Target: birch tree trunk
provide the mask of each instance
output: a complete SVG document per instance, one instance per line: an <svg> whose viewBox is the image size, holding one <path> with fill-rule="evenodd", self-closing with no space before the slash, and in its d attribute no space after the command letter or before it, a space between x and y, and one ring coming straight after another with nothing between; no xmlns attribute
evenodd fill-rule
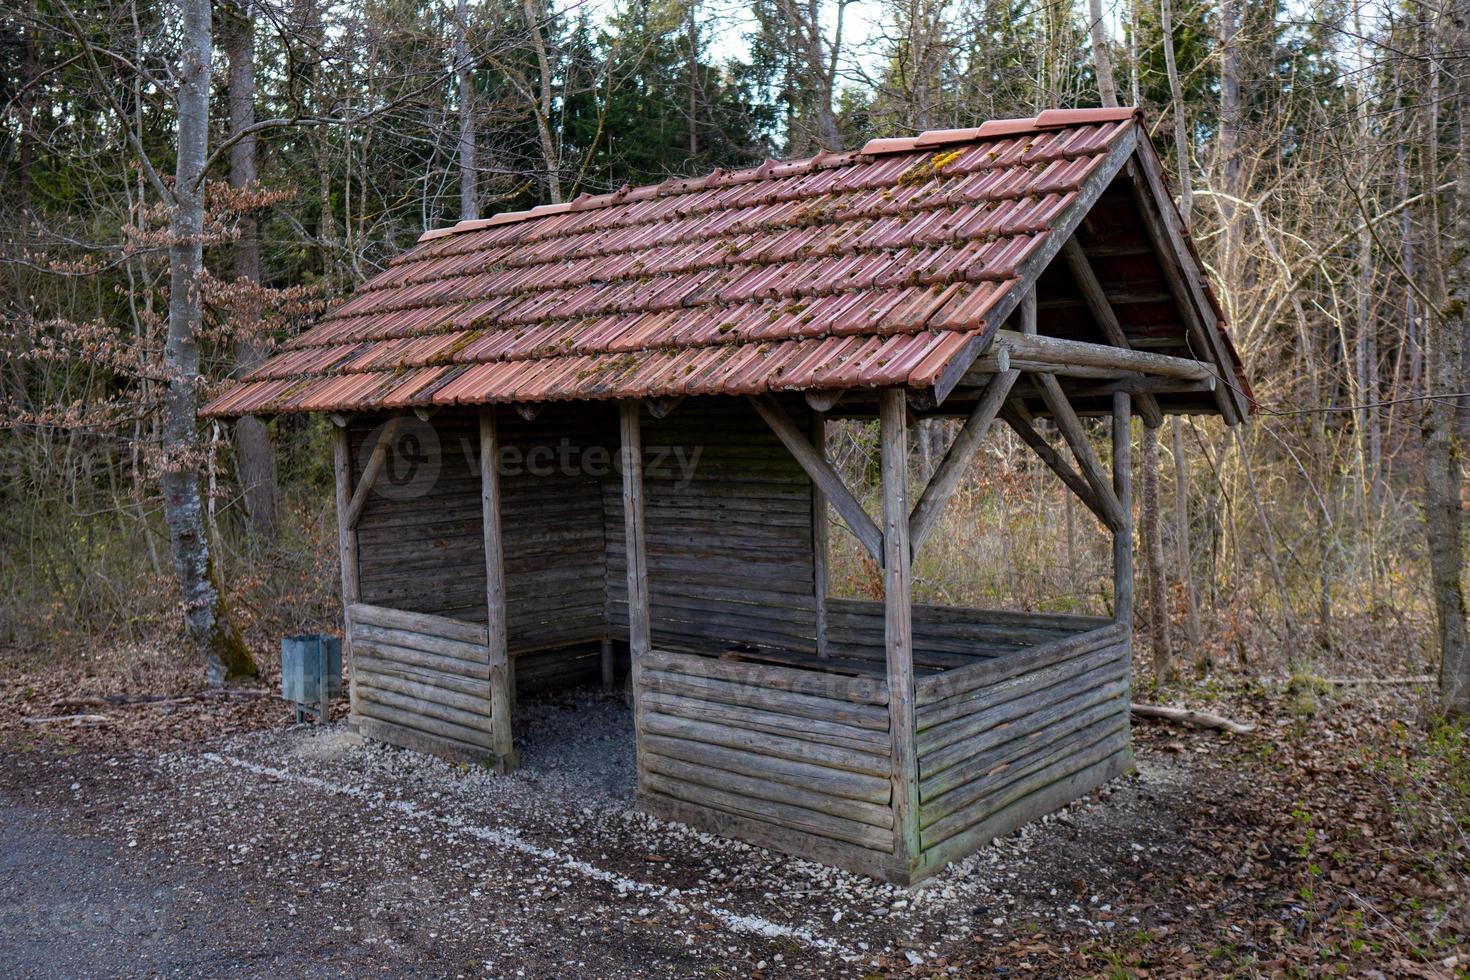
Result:
<svg viewBox="0 0 1470 980"><path fill-rule="evenodd" d="M479 219L476 160L476 137L474 123L473 67L470 61L468 39L468 0L456 0L454 57L456 63L459 93L459 135L458 144L460 195L460 220Z"/></svg>
<svg viewBox="0 0 1470 980"><path fill-rule="evenodd" d="M1179 209L1186 225L1191 223L1193 200L1190 146L1183 94L1177 67L1174 37L1172 0L1161 0L1160 6L1162 41L1172 106L1174 138L1176 149L1176 166L1179 178L1180 196Z"/></svg>
<svg viewBox="0 0 1470 980"><path fill-rule="evenodd" d="M1463 452L1458 433L1456 401L1470 298L1470 82L1464 78L1470 59L1461 57L1458 71L1445 73L1455 80L1455 106L1459 127L1455 172L1457 180L1446 253L1446 301L1439 315L1429 317L1426 331L1428 395L1423 421L1425 505L1433 597L1437 616L1441 658L1439 684L1442 711L1448 716L1470 716L1470 643L1467 639L1465 587L1463 581L1463 533L1460 501ZM1456 50L1470 40L1470 0L1455 0L1450 12L1453 35L1441 50Z"/></svg>
<svg viewBox="0 0 1470 980"><path fill-rule="evenodd" d="M235 422L234 437L238 472L251 540L257 545L271 543L276 533L278 491L276 462L270 433L263 419L248 415ZM255 123L255 73L253 35L254 26L252 0L244 0L238 8L229 8L227 55L229 63L228 90L230 131L233 136L247 129ZM239 237L234 248L234 276L257 286L262 278L258 224L252 212L239 218ZM235 349L237 374L242 375L256 367L263 359L263 347L255 333L260 314L253 306L237 314ZM255 136L243 136L230 149L230 186L244 189L257 181Z"/></svg>
<svg viewBox="0 0 1470 980"><path fill-rule="evenodd" d="M1089 0L1090 35L1101 104L1105 107L1118 107L1117 93L1101 0Z"/></svg>
<svg viewBox="0 0 1470 980"><path fill-rule="evenodd" d="M181 0L183 51L179 69L177 153L169 254L170 276L168 327L164 355L167 391L164 399L162 489L174 568L181 592L186 631L202 658L208 685L219 686L229 677L255 673L255 667L239 633L230 618L216 582L205 527L198 472L202 457L197 430L197 386L200 380L198 338L202 320L202 237L204 221L203 168L207 153L212 35L210 0Z"/></svg>
<svg viewBox="0 0 1470 980"><path fill-rule="evenodd" d="M563 196L559 170L559 157L551 127L552 91L551 66L544 33L547 10L544 0L524 0L523 10L537 63L537 87L534 113L540 150L542 156L549 203L560 204Z"/></svg>

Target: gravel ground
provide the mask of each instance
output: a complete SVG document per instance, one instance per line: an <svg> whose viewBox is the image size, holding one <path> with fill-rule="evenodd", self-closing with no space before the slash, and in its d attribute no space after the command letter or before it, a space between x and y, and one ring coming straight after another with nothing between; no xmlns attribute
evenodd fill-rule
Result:
<svg viewBox="0 0 1470 980"><path fill-rule="evenodd" d="M1172 880L1198 853L1175 829L1174 815L1191 804L1186 762L1142 753L1137 773L987 848L911 891L652 819L634 811L631 715L620 699L584 693L521 705L522 769L505 777L374 744L359 745L339 725L279 727L151 752L108 753L12 743L0 751L0 974L21 976L142 975L330 972L516 977L865 976L876 969L942 973L956 951L1040 928L1082 941L1138 922L1114 917L1110 902L1119 882L1146 874Z"/></svg>

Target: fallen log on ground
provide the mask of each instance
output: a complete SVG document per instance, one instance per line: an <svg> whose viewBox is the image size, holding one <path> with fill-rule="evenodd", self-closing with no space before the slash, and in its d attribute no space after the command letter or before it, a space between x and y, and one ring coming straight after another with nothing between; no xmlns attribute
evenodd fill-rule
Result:
<svg viewBox="0 0 1470 980"><path fill-rule="evenodd" d="M1239 722L1225 717L1189 709L1140 703L1132 703L1129 708L1134 716L1238 734L1248 733L1256 729L1253 724Z"/></svg>

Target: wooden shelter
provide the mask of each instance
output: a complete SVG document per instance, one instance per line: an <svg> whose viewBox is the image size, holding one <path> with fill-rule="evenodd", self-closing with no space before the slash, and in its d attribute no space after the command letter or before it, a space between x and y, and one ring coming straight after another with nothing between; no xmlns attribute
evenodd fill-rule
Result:
<svg viewBox="0 0 1470 980"><path fill-rule="evenodd" d="M210 415L332 412L352 724L367 737L506 768L516 764L512 711L517 689L601 679L610 685L625 653L634 694L639 805L656 815L898 882L913 882L1029 819L1063 805L1128 768L1132 569L1129 452L1132 415L1155 427L1166 413L1218 414L1233 425L1251 411L1247 383L1137 112L1071 110L869 143L861 150L591 196L433 231L343 305L205 408ZM1017 433L1114 535L1115 598L1110 618L913 605L910 566L997 417ZM871 516L824 455L825 421L836 416L880 421L881 510ZM838 516L882 571L883 602L827 596L828 513ZM926 484L911 495L906 461L914 418L963 418L956 438ZM1089 415L1109 419L1111 449L1094 446Z"/></svg>

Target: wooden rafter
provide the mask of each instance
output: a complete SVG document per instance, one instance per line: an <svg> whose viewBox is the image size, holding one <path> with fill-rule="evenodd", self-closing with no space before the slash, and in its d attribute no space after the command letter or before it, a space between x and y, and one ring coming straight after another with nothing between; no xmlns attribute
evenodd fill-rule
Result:
<svg viewBox="0 0 1470 980"><path fill-rule="evenodd" d="M1081 471L1106 515L1106 524L1115 530L1125 525L1122 510L1108 475L1102 466L1080 421L1053 375L1046 373L1037 373L1035 377L1041 389L1042 397L1054 421L1077 462Z"/></svg>
<svg viewBox="0 0 1470 980"><path fill-rule="evenodd" d="M1135 202L1164 273L1165 281L1179 308L1184 314L1191 348L1200 356L1210 355L1223 368L1230 364L1215 328L1215 313L1200 282L1201 272L1197 266L1164 183L1157 159L1150 148L1137 153L1127 169ZM1237 424L1244 409L1244 399L1235 397L1222 385L1214 390L1215 400L1227 424Z"/></svg>
<svg viewBox="0 0 1470 980"><path fill-rule="evenodd" d="M750 403L822 492L853 533L878 563L883 561L883 536L877 525L866 512L822 453L818 452L807 437L774 399L767 395L749 397Z"/></svg>
<svg viewBox="0 0 1470 980"><path fill-rule="evenodd" d="M1104 524L1108 525L1108 516L1096 499L1087 481L1081 477L1035 428L1033 421L1020 399L1013 399L1001 410L1001 417L1027 444L1032 450L1062 481Z"/></svg>

